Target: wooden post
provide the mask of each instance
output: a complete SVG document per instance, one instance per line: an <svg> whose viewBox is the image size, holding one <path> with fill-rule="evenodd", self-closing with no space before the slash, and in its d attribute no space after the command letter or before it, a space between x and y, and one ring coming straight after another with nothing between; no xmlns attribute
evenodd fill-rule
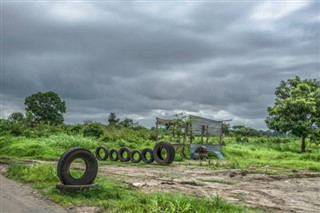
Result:
<svg viewBox="0 0 320 213"><path fill-rule="evenodd" d="M192 122L190 125L190 144L192 144L192 138L193 134L192 127Z"/></svg>
<svg viewBox="0 0 320 213"><path fill-rule="evenodd" d="M219 144L222 145L222 137L223 131L222 130L223 124L221 121L220 135Z"/></svg>
<svg viewBox="0 0 320 213"><path fill-rule="evenodd" d="M201 142L203 145L203 140L205 129L205 125L202 125L201 132Z"/></svg>
<svg viewBox="0 0 320 213"><path fill-rule="evenodd" d="M181 129L179 125L178 130L178 144L180 144L180 133Z"/></svg>
<svg viewBox="0 0 320 213"><path fill-rule="evenodd" d="M158 120L156 123L156 144L158 141Z"/></svg>
<svg viewBox="0 0 320 213"><path fill-rule="evenodd" d="M206 144L208 144L209 136L209 127L210 126L206 125Z"/></svg>

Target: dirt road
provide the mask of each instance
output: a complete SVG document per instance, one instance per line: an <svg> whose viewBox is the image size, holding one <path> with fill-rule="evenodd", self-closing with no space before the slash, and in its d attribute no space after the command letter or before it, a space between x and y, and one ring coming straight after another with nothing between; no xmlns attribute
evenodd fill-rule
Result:
<svg viewBox="0 0 320 213"><path fill-rule="evenodd" d="M0 174L0 212L3 213L60 213L64 213L69 212L60 206L48 200L43 196L37 192L33 189L27 186L17 182L11 180L6 178Z"/></svg>
<svg viewBox="0 0 320 213"><path fill-rule="evenodd" d="M123 182L138 188L140 190L148 193L153 192L167 192L191 194L202 197L210 197L218 195L232 202L243 204L252 207L258 207L273 211L286 212L311 212L320 213L320 173L303 173L292 175L272 175L256 174L248 170L213 170L206 167L192 166L186 166L175 164L171 166L162 166L150 165L150 167L143 167L125 165L104 165L99 167L99 174L102 175L112 176L122 180Z"/></svg>

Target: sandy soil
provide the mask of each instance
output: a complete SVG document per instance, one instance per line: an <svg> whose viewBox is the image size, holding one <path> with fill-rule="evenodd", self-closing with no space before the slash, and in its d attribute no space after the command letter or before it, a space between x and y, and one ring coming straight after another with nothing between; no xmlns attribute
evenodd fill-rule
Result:
<svg viewBox="0 0 320 213"><path fill-rule="evenodd" d="M190 194L203 197L203 196L210 197L218 195L230 201L252 207L258 207L273 211L286 212L320 212L320 173L301 173L293 175L273 175L255 174L251 171L247 170L210 170L205 167L185 166L175 164L172 166L157 166L151 165L147 167L128 166L130 165L104 165L99 167L99 174L112 176L122 180L125 183L133 186L144 192L169 192Z"/></svg>

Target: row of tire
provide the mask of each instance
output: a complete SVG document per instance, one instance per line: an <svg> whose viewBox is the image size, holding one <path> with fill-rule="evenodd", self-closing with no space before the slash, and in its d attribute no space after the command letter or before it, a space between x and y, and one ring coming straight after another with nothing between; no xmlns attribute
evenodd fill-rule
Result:
<svg viewBox="0 0 320 213"><path fill-rule="evenodd" d="M142 151L136 150L130 150L129 148L125 147L121 148L118 150L113 148L109 150L104 146L100 146L96 149L95 154L97 159L101 161L104 161L108 159L108 158L112 161L116 161L120 160L122 162L128 162L130 161L134 163L139 163L141 160L147 164L153 163L154 159L153 150L150 148L143 149ZM104 153L102 156L101 153L101 149ZM148 155L149 152L149 157Z"/></svg>
<svg viewBox="0 0 320 213"><path fill-rule="evenodd" d="M97 159L101 161L104 161L108 159L108 158L112 161L116 161L120 160L122 162L128 162L130 161L134 163L138 163L142 161L147 164L150 164L155 161L159 164L166 165L168 165L172 163L174 159L175 155L175 151L173 146L169 143L164 142L160 142L155 145L154 149L148 148L143 149L142 151L136 150L130 150L129 148L125 147L121 148L118 150L113 148L109 150L108 148L104 146L100 146L96 149L95 154ZM165 151L165 156L162 154L163 148ZM101 151L105 152L103 153L105 154L101 155Z"/></svg>

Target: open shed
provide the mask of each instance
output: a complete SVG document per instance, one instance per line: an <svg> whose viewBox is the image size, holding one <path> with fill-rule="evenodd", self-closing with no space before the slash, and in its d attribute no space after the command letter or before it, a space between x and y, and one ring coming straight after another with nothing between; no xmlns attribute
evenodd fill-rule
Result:
<svg viewBox="0 0 320 213"><path fill-rule="evenodd" d="M184 151L186 146L189 142L190 148L190 157L192 157L195 151L199 146L206 147L207 152L209 153L211 152L216 154L220 159L224 159L221 153L222 147L222 141L223 133L222 128L223 122L229 121L231 120L221 120L219 121L192 115L188 115L185 119L170 119L156 118L156 140L158 143L159 135L159 126L165 126L170 133L170 140L169 142L173 144L176 149L182 149L182 153L185 157ZM209 144L209 138L212 136L218 136L219 140L217 144ZM194 143L193 139L196 135L201 137L201 144Z"/></svg>

